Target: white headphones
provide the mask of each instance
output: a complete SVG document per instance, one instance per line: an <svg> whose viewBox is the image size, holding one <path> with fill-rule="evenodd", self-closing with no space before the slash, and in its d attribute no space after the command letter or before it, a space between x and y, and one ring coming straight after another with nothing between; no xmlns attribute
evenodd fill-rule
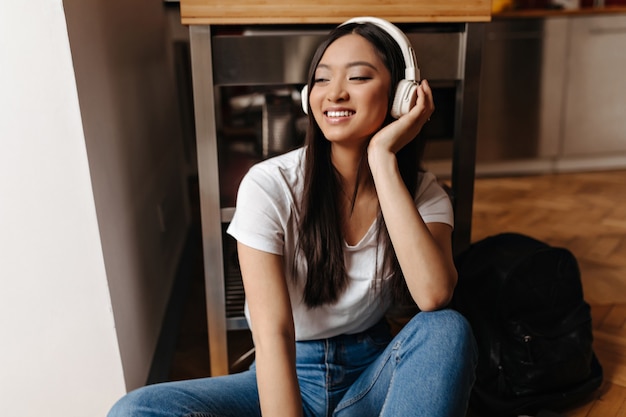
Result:
<svg viewBox="0 0 626 417"><path fill-rule="evenodd" d="M354 23L362 24L367 23L371 23L386 31L396 42L402 50L405 62L405 78L399 82L395 93L391 111L391 115L396 119L409 112L411 108L415 105L417 98L417 89L420 79L420 71L418 67L415 53L410 42L404 33L397 27L386 20L374 17L358 17L349 20L338 26ZM301 92L302 106L304 112L308 114L308 86L305 85Z"/></svg>

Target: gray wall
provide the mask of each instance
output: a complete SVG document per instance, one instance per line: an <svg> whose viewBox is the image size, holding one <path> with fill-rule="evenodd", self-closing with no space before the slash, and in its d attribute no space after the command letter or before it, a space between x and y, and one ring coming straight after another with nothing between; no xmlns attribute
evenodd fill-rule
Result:
<svg viewBox="0 0 626 417"><path fill-rule="evenodd" d="M127 389L132 389L145 384L189 222L181 132L171 46L164 4L157 0L65 0L64 4L94 195L107 276Z"/></svg>

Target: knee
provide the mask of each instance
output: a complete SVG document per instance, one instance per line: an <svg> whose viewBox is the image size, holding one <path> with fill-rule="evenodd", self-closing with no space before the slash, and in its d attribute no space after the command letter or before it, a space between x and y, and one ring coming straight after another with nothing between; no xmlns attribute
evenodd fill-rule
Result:
<svg viewBox="0 0 626 417"><path fill-rule="evenodd" d="M411 333L421 335L425 343L432 345L432 348L437 350L442 353L447 352L454 357L458 357L458 355L465 355L470 358L477 356L475 342L471 327L463 315L454 310L447 309L429 312L419 312L407 326L412 326Z"/></svg>
<svg viewBox="0 0 626 417"><path fill-rule="evenodd" d="M153 386L147 386L133 391L120 398L113 406L107 415L107 417L140 417L145 415L149 405L154 403L153 399L158 397L158 394L153 393Z"/></svg>
<svg viewBox="0 0 626 417"><path fill-rule="evenodd" d="M134 415L132 410L137 408L133 405L134 401L135 393L131 392L118 400L113 406L107 415L107 417L129 417Z"/></svg>
<svg viewBox="0 0 626 417"><path fill-rule="evenodd" d="M124 417L133 416L131 411L133 407L132 407L127 397L132 394L127 394L127 395L118 400L108 412L107 417Z"/></svg>

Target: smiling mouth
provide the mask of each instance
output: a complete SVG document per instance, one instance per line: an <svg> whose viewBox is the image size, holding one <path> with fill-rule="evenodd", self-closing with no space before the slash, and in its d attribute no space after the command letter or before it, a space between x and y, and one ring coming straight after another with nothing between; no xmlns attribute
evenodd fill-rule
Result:
<svg viewBox="0 0 626 417"><path fill-rule="evenodd" d="M333 118L340 117L347 117L355 114L355 112L354 111L350 111L344 110L346 111L329 111L325 112L326 116Z"/></svg>

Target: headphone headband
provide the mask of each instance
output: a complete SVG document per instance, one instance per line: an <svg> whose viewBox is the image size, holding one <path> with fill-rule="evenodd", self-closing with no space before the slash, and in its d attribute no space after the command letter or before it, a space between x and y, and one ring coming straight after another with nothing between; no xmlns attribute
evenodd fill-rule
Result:
<svg viewBox="0 0 626 417"><path fill-rule="evenodd" d="M370 23L375 25L386 31L396 42L402 51L405 62L405 79L411 81L420 81L420 71L418 67L415 52L409 40L403 32L398 27L383 19L369 16L363 16L350 19L338 26L341 26L353 23L359 24Z"/></svg>
<svg viewBox="0 0 626 417"><path fill-rule="evenodd" d="M415 104L417 99L417 90L420 80L420 71L417 65L417 61L415 53L408 38L399 28L387 21L379 18L371 17L356 17L343 23L339 27L351 23L362 24L369 23L378 27L391 36L400 48L404 58L405 64L405 79L399 81L394 95L390 113L394 118L398 118L408 113ZM301 94L302 108L305 114L308 113L308 85L304 85Z"/></svg>

